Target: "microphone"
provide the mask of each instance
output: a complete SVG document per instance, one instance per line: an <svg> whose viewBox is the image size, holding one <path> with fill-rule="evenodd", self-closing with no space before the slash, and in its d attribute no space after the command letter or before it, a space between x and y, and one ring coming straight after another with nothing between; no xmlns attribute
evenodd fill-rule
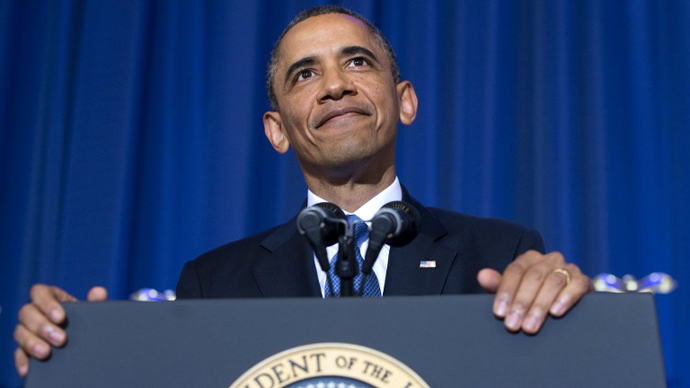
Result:
<svg viewBox="0 0 690 388"><path fill-rule="evenodd" d="M347 218L343 211L336 205L328 202L313 205L302 210L297 217L297 225L299 233L305 236L313 249L318 262L323 271L327 273L330 269L330 264L327 254L326 247L336 243L340 235L344 234L344 228L347 223Z"/></svg>
<svg viewBox="0 0 690 388"><path fill-rule="evenodd" d="M384 244L396 247L404 246L410 242L418 235L421 221L421 218L418 210L408 203L401 201L393 201L385 205L376 213L371 222L371 228L366 256L361 270L364 275L371 273L374 264Z"/></svg>

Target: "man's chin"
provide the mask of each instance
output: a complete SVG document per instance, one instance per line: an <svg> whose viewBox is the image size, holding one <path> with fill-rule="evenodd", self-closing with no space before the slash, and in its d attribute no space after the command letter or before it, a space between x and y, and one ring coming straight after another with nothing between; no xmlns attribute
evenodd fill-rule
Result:
<svg viewBox="0 0 690 388"><path fill-rule="evenodd" d="M349 176L373 173L384 169L391 162L382 157L377 157L378 153L359 147L351 150L341 148L338 151L331 154L327 163L322 164L330 173L343 176Z"/></svg>

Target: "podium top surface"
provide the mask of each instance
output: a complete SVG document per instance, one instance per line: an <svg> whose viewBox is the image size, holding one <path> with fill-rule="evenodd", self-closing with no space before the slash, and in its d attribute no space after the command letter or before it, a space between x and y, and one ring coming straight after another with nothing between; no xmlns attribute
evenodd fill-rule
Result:
<svg viewBox="0 0 690 388"><path fill-rule="evenodd" d="M509 333L491 311L493 297L489 295L323 299L190 300L158 303L137 302L65 303L68 316L68 345L56 351L48 362L32 360L26 388L51 386L98 387L228 387L253 366L278 353L303 345L334 342L360 345L386 354L413 370L431 387L530 387L556 384L560 387L621 386L664 387L665 379L653 295L592 294L586 297L562 319L548 319L539 334ZM266 380L247 388L299 387L297 380L280 384Z"/></svg>

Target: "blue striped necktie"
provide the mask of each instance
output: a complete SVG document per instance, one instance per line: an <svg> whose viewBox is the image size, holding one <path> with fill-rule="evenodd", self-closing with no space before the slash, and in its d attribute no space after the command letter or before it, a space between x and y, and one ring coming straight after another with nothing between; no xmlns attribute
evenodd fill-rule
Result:
<svg viewBox="0 0 690 388"><path fill-rule="evenodd" d="M354 227L354 237L356 246L355 253L356 259L360 270L354 281L354 293L359 292L363 276L361 272L361 268L364 260L360 249L363 242L367 240L369 232L367 225L356 215L352 214L347 216L350 225L357 221ZM366 278L363 293L363 297L381 297L381 292L376 274L372 271ZM340 279L335 273L336 262L338 256L336 253L330 262L331 267L329 273L333 283L333 292L331 292L328 282L326 283L325 292L325 297L331 297L340 295Z"/></svg>

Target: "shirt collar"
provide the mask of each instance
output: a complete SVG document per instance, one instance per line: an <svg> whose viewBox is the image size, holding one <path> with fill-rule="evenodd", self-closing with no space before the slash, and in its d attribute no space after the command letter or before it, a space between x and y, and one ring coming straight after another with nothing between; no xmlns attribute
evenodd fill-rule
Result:
<svg viewBox="0 0 690 388"><path fill-rule="evenodd" d="M394 182L389 186L371 199L353 213L345 212L347 214L354 214L363 220L371 220L381 207L389 202L402 200L402 188L396 175ZM308 189L307 206L312 206L318 203L327 202L309 190Z"/></svg>

